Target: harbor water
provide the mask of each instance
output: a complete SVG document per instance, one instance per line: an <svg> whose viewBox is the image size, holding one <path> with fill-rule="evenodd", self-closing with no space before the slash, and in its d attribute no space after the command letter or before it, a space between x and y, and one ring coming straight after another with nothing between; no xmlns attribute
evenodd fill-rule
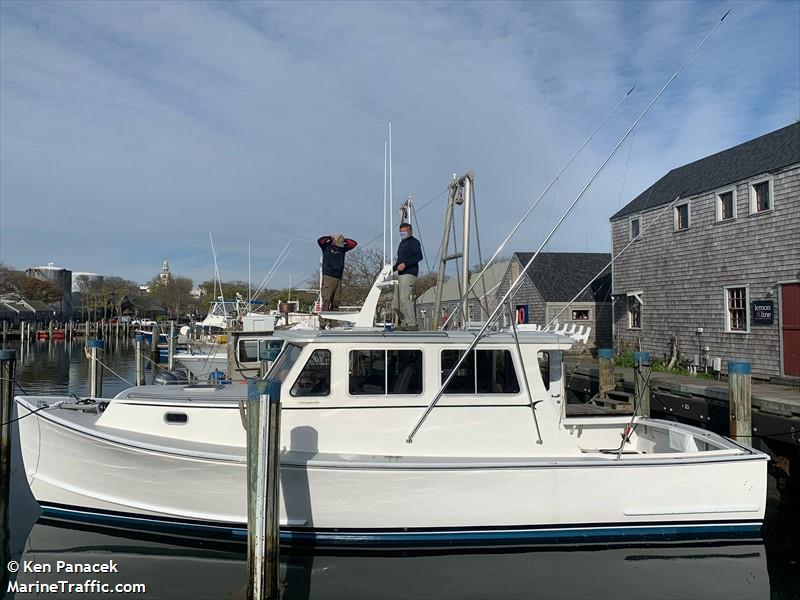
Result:
<svg viewBox="0 0 800 600"><path fill-rule="evenodd" d="M772 480L763 537L699 543L682 540L626 545L556 546L437 552L370 553L281 551L281 583L285 599L527 599L781 599L800 598L800 517L797 503L782 502ZM3 532L2 593L8 598L103 598L109 594L96 590L99 584L109 584L116 597L149 598L234 599L247 597L247 567L245 545L162 537L116 529L70 525L40 518L39 510L28 489L20 457L18 440L13 440L9 530ZM82 341L44 341L8 345L17 350L17 393L86 396L88 386L88 365ZM132 382L135 370L133 342L125 337L108 339L102 360L122 378ZM110 397L130 385L107 371L103 382L104 397ZM88 573L65 570L69 564L107 565L109 572ZM24 572L24 565L52 565L52 572ZM55 583L58 591L42 592L42 585Z"/></svg>

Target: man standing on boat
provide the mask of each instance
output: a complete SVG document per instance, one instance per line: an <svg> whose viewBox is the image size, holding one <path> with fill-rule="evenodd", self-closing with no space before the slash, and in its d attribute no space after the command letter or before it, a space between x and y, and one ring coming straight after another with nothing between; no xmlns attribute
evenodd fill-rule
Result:
<svg viewBox="0 0 800 600"><path fill-rule="evenodd" d="M423 258L420 241L413 237L412 226L408 223L402 223L399 227L401 241L398 247L396 261L393 268L398 273L398 285L395 286L394 301L399 323L398 330L417 330L416 313L413 299L413 295L418 273L418 264Z"/></svg>
<svg viewBox="0 0 800 600"><path fill-rule="evenodd" d="M342 282L345 260L345 253L357 247L357 242L340 234L333 235L323 236L318 239L318 244L322 251L322 280L321 287L322 305L321 310L325 311L338 310L342 291ZM324 327L327 323L321 319L320 324Z"/></svg>

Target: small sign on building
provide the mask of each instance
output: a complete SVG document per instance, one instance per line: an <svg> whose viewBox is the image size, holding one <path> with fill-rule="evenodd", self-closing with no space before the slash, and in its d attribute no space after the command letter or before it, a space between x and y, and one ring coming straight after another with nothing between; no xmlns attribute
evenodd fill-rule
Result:
<svg viewBox="0 0 800 600"><path fill-rule="evenodd" d="M773 301L769 300L759 300L751 302L751 325L772 325L774 321Z"/></svg>

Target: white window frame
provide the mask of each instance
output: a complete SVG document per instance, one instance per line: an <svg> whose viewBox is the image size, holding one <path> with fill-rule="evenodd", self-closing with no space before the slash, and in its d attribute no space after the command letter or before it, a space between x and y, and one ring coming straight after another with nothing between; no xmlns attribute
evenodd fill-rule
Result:
<svg viewBox="0 0 800 600"><path fill-rule="evenodd" d="M628 329L631 330L637 330L637 331L642 329L641 320L642 322L642 315L643 303L642 299L643 291L635 291L633 292L628 292L626 295L626 311L628 315ZM632 321L632 317L630 309L630 299L631 297L635 298L639 304L639 309L640 325L637 327L633 326Z"/></svg>
<svg viewBox="0 0 800 600"><path fill-rule="evenodd" d="M578 323L588 322L592 320L592 312L590 308L575 308L571 310L571 317L570 321L573 322L580 322ZM584 311L588 314L587 319L575 319L573 314L577 311L581 311L582 312Z"/></svg>
<svg viewBox="0 0 800 600"><path fill-rule="evenodd" d="M630 217L628 220L628 237L629 241L637 240L641 239L642 223L641 214ZM634 221L638 221L639 225L639 234L634 238L632 231L632 225Z"/></svg>
<svg viewBox="0 0 800 600"><path fill-rule="evenodd" d="M735 186L727 188L719 190L715 193L716 213L716 222L724 222L735 221L738 215L737 206L737 191ZM732 217L726 219L723 218L722 195L727 193L732 193Z"/></svg>
<svg viewBox="0 0 800 600"><path fill-rule="evenodd" d="M749 309L750 305L749 294L749 285L743 284L731 285L723 286L723 304L725 315L725 333L740 334L750 334L750 318ZM744 307L746 328L743 330L732 330L730 321L729 298L729 290L734 289L739 289L744 287L745 291L745 303Z"/></svg>
<svg viewBox="0 0 800 600"><path fill-rule="evenodd" d="M770 175L765 175L754 179L748 182L749 202L749 211L750 215L758 215L770 213L774 210L774 202L775 202L773 186L773 177ZM757 210L757 200L755 190L755 186L766 182L768 185L768 192L770 205L768 209L760 211Z"/></svg>
<svg viewBox="0 0 800 600"><path fill-rule="evenodd" d="M673 210L674 226L674 232L685 231L691 229L691 203L688 201L686 201L675 205ZM687 226L684 228L679 228L679 218L678 214L679 209L684 206L688 207L687 208Z"/></svg>

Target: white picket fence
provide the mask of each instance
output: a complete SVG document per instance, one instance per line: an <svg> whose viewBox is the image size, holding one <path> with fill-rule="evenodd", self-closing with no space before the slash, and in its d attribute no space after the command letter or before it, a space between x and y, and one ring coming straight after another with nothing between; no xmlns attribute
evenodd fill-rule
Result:
<svg viewBox="0 0 800 600"><path fill-rule="evenodd" d="M519 324L517 326L520 331L536 331L551 332L571 337L578 342L588 343L591 330L591 326L587 326L572 324L565 324L561 325L557 324L546 326L535 324Z"/></svg>

